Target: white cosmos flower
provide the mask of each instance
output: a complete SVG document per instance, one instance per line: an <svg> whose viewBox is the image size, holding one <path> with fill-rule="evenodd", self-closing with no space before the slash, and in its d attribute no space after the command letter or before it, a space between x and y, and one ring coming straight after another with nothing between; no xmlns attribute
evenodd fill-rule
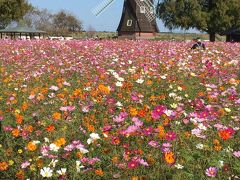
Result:
<svg viewBox="0 0 240 180"><path fill-rule="evenodd" d="M176 97L178 95L175 93L169 93L169 97Z"/></svg>
<svg viewBox="0 0 240 180"><path fill-rule="evenodd" d="M174 166L178 169L183 169L185 167L180 164L177 164Z"/></svg>
<svg viewBox="0 0 240 180"><path fill-rule="evenodd" d="M81 165L81 161L76 161L76 166L77 172L80 172L80 169L85 168L83 167L85 166Z"/></svg>
<svg viewBox="0 0 240 180"><path fill-rule="evenodd" d="M198 126L199 129L203 130L207 130L207 127L205 126L201 123L199 123Z"/></svg>
<svg viewBox="0 0 240 180"><path fill-rule="evenodd" d="M121 102L118 101L116 104L118 107L122 107L123 106Z"/></svg>
<svg viewBox="0 0 240 180"><path fill-rule="evenodd" d="M83 148L80 147L79 149L82 154L85 154L89 152L87 149Z"/></svg>
<svg viewBox="0 0 240 180"><path fill-rule="evenodd" d="M44 167L44 168L40 170L40 175L41 173L42 177L48 177L46 178L51 177L52 177L53 173L52 175L53 170L52 170L48 167Z"/></svg>
<svg viewBox="0 0 240 180"><path fill-rule="evenodd" d="M92 133L90 134L90 138L91 138L95 140L96 139L100 139L99 135L96 133Z"/></svg>
<svg viewBox="0 0 240 180"><path fill-rule="evenodd" d="M141 84L145 81L144 80L140 78L140 80L139 78L136 82L140 84Z"/></svg>
<svg viewBox="0 0 240 180"><path fill-rule="evenodd" d="M164 112L168 117L171 116L171 115L173 111L171 110L165 110Z"/></svg>
<svg viewBox="0 0 240 180"><path fill-rule="evenodd" d="M116 84L117 87L122 87L123 86L122 82L118 81Z"/></svg>
<svg viewBox="0 0 240 180"><path fill-rule="evenodd" d="M159 77L161 77L161 79L166 79L166 77L167 76L163 75Z"/></svg>
<svg viewBox="0 0 240 180"><path fill-rule="evenodd" d="M89 138L87 140L87 144L91 144L93 141L93 139Z"/></svg>
<svg viewBox="0 0 240 180"><path fill-rule="evenodd" d="M101 138L99 136L97 133L92 133L91 132L90 137L87 141L88 144L90 144L94 141Z"/></svg>
<svg viewBox="0 0 240 180"><path fill-rule="evenodd" d="M66 173L67 168L66 170L66 168L62 168L59 170L57 170L57 173L60 175L65 175Z"/></svg>
<svg viewBox="0 0 240 180"><path fill-rule="evenodd" d="M44 140L46 143L49 142L49 139L45 137Z"/></svg>
<svg viewBox="0 0 240 180"><path fill-rule="evenodd" d="M123 82L124 80L124 78L120 77L118 77L117 80Z"/></svg>
<svg viewBox="0 0 240 180"><path fill-rule="evenodd" d="M35 141L31 141L35 144L39 144L41 142L37 140L33 140Z"/></svg>
<svg viewBox="0 0 240 180"><path fill-rule="evenodd" d="M196 148L199 149L203 149L203 144L200 143L196 145Z"/></svg>
<svg viewBox="0 0 240 180"><path fill-rule="evenodd" d="M52 143L49 145L50 150L56 152L60 149L59 148L56 144Z"/></svg>

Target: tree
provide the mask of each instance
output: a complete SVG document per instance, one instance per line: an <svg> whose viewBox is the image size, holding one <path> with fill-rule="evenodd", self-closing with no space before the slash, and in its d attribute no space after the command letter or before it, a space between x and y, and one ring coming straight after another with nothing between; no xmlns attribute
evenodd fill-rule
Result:
<svg viewBox="0 0 240 180"><path fill-rule="evenodd" d="M54 15L53 20L53 25L57 32L58 33L62 34L70 32L78 32L82 30L82 23L77 17L70 13L68 13L64 11L60 11L60 12Z"/></svg>
<svg viewBox="0 0 240 180"><path fill-rule="evenodd" d="M30 5L27 0L0 0L0 28L4 28L12 21L18 21L23 18L23 17L28 11L32 9L31 3Z"/></svg>
<svg viewBox="0 0 240 180"><path fill-rule="evenodd" d="M47 9L43 9L41 10L37 8L34 8L26 14L23 19L24 19L28 26L28 27L32 27L37 29L49 32L52 32L54 27L53 26L53 14L50 13Z"/></svg>
<svg viewBox="0 0 240 180"><path fill-rule="evenodd" d="M239 10L240 6L239 0L163 0L158 6L158 15L163 21L166 27L170 29L179 28L185 29L194 28L208 33L210 37L210 41L215 41L215 34L224 32L230 28L235 27L240 27L240 14Z"/></svg>

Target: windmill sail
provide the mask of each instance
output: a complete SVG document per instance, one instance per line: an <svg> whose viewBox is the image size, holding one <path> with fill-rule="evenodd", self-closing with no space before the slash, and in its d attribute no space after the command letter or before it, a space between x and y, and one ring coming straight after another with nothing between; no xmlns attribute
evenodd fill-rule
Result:
<svg viewBox="0 0 240 180"><path fill-rule="evenodd" d="M146 7L147 9L145 12L145 16L147 17L150 22L154 20L155 20L156 16L155 11L155 7L153 3L149 0L142 0L144 1L140 0L136 0L136 4L140 7L138 8L142 7Z"/></svg>
<svg viewBox="0 0 240 180"><path fill-rule="evenodd" d="M100 15L103 11L104 11L112 4L114 0L105 0L103 1L92 10L92 13L96 16Z"/></svg>

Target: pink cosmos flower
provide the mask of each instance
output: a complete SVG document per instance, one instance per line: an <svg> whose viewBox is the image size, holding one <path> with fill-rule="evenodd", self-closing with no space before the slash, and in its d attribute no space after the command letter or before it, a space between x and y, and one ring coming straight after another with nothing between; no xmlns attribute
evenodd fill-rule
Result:
<svg viewBox="0 0 240 180"><path fill-rule="evenodd" d="M158 148L159 146L158 142L151 140L153 141L151 141L147 144L155 148Z"/></svg>
<svg viewBox="0 0 240 180"><path fill-rule="evenodd" d="M233 154L235 157L240 158L240 151L234 151Z"/></svg>
<svg viewBox="0 0 240 180"><path fill-rule="evenodd" d="M140 127L143 126L143 122L138 119L137 117L133 117L132 120L136 126Z"/></svg>
<svg viewBox="0 0 240 180"><path fill-rule="evenodd" d="M21 168L24 169L26 168L31 164L27 161L26 161L21 164Z"/></svg>
<svg viewBox="0 0 240 180"><path fill-rule="evenodd" d="M48 89L55 91L58 91L60 89L56 86L52 86Z"/></svg>
<svg viewBox="0 0 240 180"><path fill-rule="evenodd" d="M67 106L63 107L60 107L60 111L71 111L75 110L75 106Z"/></svg>
<svg viewBox="0 0 240 180"><path fill-rule="evenodd" d="M172 141L176 139L176 137L177 137L175 132L171 131L167 132L165 137L167 141Z"/></svg>
<svg viewBox="0 0 240 180"><path fill-rule="evenodd" d="M217 168L215 167L208 167L210 168L206 169L205 174L210 177L215 177L217 174Z"/></svg>
<svg viewBox="0 0 240 180"><path fill-rule="evenodd" d="M156 120L159 119L162 114L164 114L164 113L166 109L166 107L162 105L158 105L160 106L156 106L152 112L151 111L152 118Z"/></svg>
<svg viewBox="0 0 240 180"><path fill-rule="evenodd" d="M131 134L135 132L139 129L139 127L134 125L132 125L128 127L124 132L124 134Z"/></svg>

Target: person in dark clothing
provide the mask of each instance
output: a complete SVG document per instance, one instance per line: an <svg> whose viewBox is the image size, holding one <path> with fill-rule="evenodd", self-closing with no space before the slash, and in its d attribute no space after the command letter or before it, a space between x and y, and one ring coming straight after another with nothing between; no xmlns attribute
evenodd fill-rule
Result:
<svg viewBox="0 0 240 180"><path fill-rule="evenodd" d="M196 42L192 47L191 49L201 49L205 50L206 48L204 43L202 43L200 38L196 38L195 40Z"/></svg>

